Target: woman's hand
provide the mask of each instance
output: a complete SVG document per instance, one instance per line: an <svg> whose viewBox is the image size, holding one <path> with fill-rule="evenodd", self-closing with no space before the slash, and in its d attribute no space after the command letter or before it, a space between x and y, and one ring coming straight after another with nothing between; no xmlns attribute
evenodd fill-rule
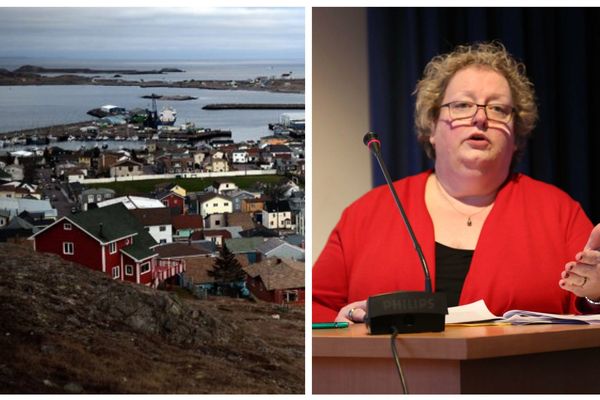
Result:
<svg viewBox="0 0 600 400"><path fill-rule="evenodd" d="M595 301L600 301L600 223L592 231L589 239L583 251L576 254L575 261L570 262L565 265L565 269L561 274L561 279L558 283L562 288L571 292L580 297L586 297Z"/></svg>
<svg viewBox="0 0 600 400"><path fill-rule="evenodd" d="M351 303L341 308L334 322L349 322L350 324L357 323L363 323L366 315L366 305L367 301L365 300Z"/></svg>

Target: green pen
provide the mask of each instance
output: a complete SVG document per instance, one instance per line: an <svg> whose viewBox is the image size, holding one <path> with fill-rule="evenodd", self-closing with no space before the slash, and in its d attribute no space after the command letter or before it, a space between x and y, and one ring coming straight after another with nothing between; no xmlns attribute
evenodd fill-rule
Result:
<svg viewBox="0 0 600 400"><path fill-rule="evenodd" d="M330 322L326 323L313 323L312 325L312 329L327 329L342 328L346 328L350 325L349 324L348 322Z"/></svg>

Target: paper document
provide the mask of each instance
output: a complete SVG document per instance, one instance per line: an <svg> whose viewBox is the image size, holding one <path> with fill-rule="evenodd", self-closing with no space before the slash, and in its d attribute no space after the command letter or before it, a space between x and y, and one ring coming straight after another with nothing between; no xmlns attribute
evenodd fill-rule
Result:
<svg viewBox="0 0 600 400"><path fill-rule="evenodd" d="M479 301L465 305L448 308L448 315L446 315L446 324L455 324L476 323L486 321L502 323L510 323L514 325L537 324L600 324L600 314L584 315L575 315L571 314L567 315L545 313L521 310L509 310L500 317L492 314L485 304L484 299Z"/></svg>

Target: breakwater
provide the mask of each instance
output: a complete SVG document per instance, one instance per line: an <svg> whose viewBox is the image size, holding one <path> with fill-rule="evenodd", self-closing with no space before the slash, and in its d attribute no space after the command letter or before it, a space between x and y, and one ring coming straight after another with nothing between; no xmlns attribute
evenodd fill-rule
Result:
<svg viewBox="0 0 600 400"><path fill-rule="evenodd" d="M256 103L223 103L221 104L208 104L201 108L207 110L286 110L290 109L297 110L305 110L305 104L278 104Z"/></svg>

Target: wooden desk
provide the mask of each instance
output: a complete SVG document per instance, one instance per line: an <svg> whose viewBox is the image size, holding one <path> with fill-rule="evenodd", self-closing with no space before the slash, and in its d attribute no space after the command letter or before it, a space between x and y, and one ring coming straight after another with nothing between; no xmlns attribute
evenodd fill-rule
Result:
<svg viewBox="0 0 600 400"><path fill-rule="evenodd" d="M445 332L433 333L406 334L398 336L397 347L409 393L600 393L600 326L580 325L548 325L505 326L447 327ZM314 394L339 393L403 393L393 359L388 335L369 336L363 324L357 324L345 329L313 330L312 384Z"/></svg>

